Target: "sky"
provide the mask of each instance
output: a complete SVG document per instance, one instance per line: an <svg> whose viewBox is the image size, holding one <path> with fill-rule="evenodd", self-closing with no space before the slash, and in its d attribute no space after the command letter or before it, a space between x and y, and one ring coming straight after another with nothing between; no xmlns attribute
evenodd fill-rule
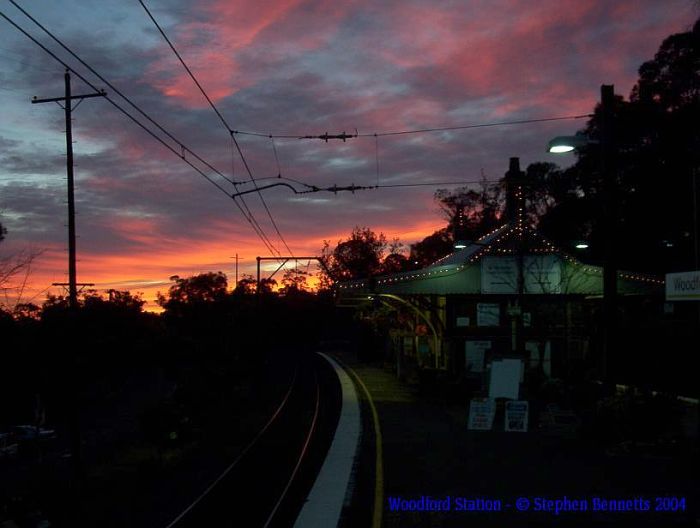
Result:
<svg viewBox="0 0 700 528"><path fill-rule="evenodd" d="M584 119L373 137L386 132L484 124L589 114L600 97L600 84L614 84L616 93L628 97L641 63L652 58L665 36L688 30L700 14L693 0L555 0L369 1L275 0L143 0L229 125L238 132L257 132L263 136L234 134L257 185L273 184L278 175L320 187L496 180L507 171L509 158L518 156L522 167L542 160L570 166L574 155L553 156L544 152L548 139L584 128ZM279 254L318 255L325 239L333 245L360 225L410 245L447 224L433 198L435 186L385 188L355 192L294 194L289 188L277 187L245 196L245 204L274 248L270 251L232 199L233 184L250 178L227 130L188 75L137 0L104 0L90 6L76 0L16 2L24 9L188 149L185 154L217 187L184 162L180 146L149 125L176 153L167 149L102 98L85 99L73 113L78 269L78 281L93 283L100 292L111 288L141 292L153 310L156 291L166 292L172 275L186 276L209 271L224 271L233 283L236 253L239 257L239 273L255 274L256 256ZM9 231L0 246L0 258L38 251L28 276L20 275L0 303L28 302L42 303L47 293L63 293L51 283L67 281L67 225L64 112L54 103L31 105L31 97L58 97L64 94L64 67L0 17L0 221ZM0 10L126 109L128 104L47 36L8 0L0 0ZM368 134L348 141L267 137L325 134ZM94 92L74 74L71 85L74 95ZM217 170L218 174L194 158L193 152ZM251 182L237 185L238 192L253 188ZM269 260L262 269L274 270L278 264Z"/></svg>

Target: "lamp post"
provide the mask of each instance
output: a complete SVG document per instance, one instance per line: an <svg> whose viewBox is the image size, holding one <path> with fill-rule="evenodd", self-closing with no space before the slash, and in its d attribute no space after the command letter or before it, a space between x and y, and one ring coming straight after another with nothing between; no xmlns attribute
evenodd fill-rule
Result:
<svg viewBox="0 0 700 528"><path fill-rule="evenodd" d="M548 143L548 152L555 153L569 152L586 145L600 143L600 162L602 185L604 220L603 224L606 231L605 241L603 275L603 322L602 326L603 336L601 364L603 378L607 378L607 360L616 343L617 312L617 263L615 246L618 221L616 191L616 180L614 166L614 156L615 152L613 108L614 102L614 85L601 85L601 116L600 141L592 140L581 134L573 136L560 136L553 139Z"/></svg>

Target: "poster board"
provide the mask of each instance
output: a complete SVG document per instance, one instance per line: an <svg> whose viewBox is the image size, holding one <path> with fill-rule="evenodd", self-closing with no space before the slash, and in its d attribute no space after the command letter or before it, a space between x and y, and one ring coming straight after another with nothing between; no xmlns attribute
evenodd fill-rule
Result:
<svg viewBox="0 0 700 528"><path fill-rule="evenodd" d="M478 341L472 340L467 340L465 343L465 372L478 373L484 372L484 366L485 352L492 348L492 342L489 340Z"/></svg>
<svg viewBox="0 0 700 528"><path fill-rule="evenodd" d="M495 399L500 397L513 400L517 400L519 396L520 381L523 369L522 360L518 359L504 359L500 360L495 360L491 362L489 386L489 398Z"/></svg>
<svg viewBox="0 0 700 528"><path fill-rule="evenodd" d="M470 324L470 319L469 317L465 317L461 316L463 317L457 317L456 320L456 327L468 327Z"/></svg>
<svg viewBox="0 0 700 528"><path fill-rule="evenodd" d="M496 409L496 404L494 400L490 399L477 399L479 398L470 400L470 404L468 422L468 430L492 430Z"/></svg>
<svg viewBox="0 0 700 528"><path fill-rule="evenodd" d="M528 401L507 401L505 405L505 432L527 432L528 426L528 416L529 406Z"/></svg>
<svg viewBox="0 0 700 528"><path fill-rule="evenodd" d="M477 326L483 327L486 326L499 326L500 320L500 305L496 303L477 303Z"/></svg>

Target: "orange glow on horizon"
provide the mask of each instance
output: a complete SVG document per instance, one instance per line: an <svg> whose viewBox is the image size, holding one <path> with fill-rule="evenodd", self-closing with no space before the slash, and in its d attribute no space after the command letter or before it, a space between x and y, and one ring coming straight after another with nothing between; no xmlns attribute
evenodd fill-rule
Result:
<svg viewBox="0 0 700 528"><path fill-rule="evenodd" d="M186 277L201 273L221 271L227 275L230 291L235 287L235 261L231 256L237 252L239 256L239 280L244 274L256 277L256 258L260 254L252 234L246 241L246 249L232 250L230 242L224 235L207 240L173 239L157 236L156 224L143 220L131 220L120 223L118 229L123 229L126 237L152 247L148 252L104 254L90 253L88 249L79 248L78 281L94 283L92 288L105 296L108 289L127 290L148 302L143 309L152 312L162 312L156 301L158 293L166 294L172 282L168 279L174 275ZM55 282L67 282L66 255L59 247L53 247L37 258L20 301L42 304L48 294L67 295L63 288L49 286ZM445 226L436 218L428 218L409 226L385 225L376 227L368 226L376 233L384 233L388 241L398 238L407 245L420 240ZM329 233L320 240L304 238L288 239L290 246L297 249L297 253L318 255L324 240L329 240L332 247L339 241L349 237L352 227L345 232ZM318 286L317 263L313 261L308 266L310 276L307 282L311 290ZM264 276L269 276L279 265L274 261L263 261L261 268ZM17 299L10 294L5 301L6 305L13 306ZM280 270L274 278L279 284L284 270ZM307 270L307 262L299 261L299 269ZM294 267L294 262L290 261L285 269Z"/></svg>

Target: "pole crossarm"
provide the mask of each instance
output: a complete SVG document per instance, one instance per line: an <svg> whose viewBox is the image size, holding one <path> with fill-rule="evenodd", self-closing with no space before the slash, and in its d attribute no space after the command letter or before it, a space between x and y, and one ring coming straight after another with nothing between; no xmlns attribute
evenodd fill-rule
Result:
<svg viewBox="0 0 700 528"><path fill-rule="evenodd" d="M54 102L65 102L67 97L44 98L40 99L35 96L31 101L32 104ZM101 91L97 93L78 95L73 95L68 98L70 100L79 99L83 99L97 97L103 97L108 94L103 90Z"/></svg>

